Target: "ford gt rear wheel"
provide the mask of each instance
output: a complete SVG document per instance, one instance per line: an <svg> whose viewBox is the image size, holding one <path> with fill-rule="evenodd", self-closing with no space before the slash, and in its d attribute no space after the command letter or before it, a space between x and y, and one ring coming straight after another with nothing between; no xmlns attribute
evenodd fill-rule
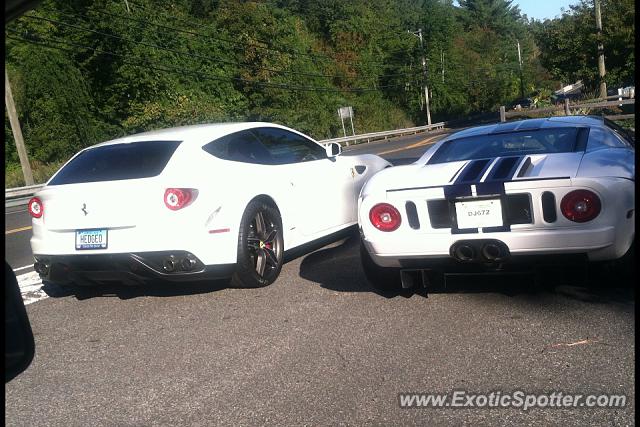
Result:
<svg viewBox="0 0 640 427"><path fill-rule="evenodd" d="M362 241L360 244L360 255L362 267L365 275L370 284L377 290L386 291L397 291L401 289L400 273L398 268L390 268L378 266L372 259Z"/></svg>
<svg viewBox="0 0 640 427"><path fill-rule="evenodd" d="M272 205L260 200L254 200L247 206L241 221L238 240L238 259L235 273L233 274L231 284L236 287L245 288L254 288L266 286L274 282L280 273L283 262L283 238L281 217L277 209Z"/></svg>

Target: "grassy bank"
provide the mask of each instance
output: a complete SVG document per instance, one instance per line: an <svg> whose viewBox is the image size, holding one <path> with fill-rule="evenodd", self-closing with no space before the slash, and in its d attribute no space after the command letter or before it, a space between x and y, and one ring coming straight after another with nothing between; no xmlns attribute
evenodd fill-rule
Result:
<svg viewBox="0 0 640 427"><path fill-rule="evenodd" d="M37 161L31 161L31 167L35 184L44 184L67 160L48 164L44 164ZM7 165L5 171L5 189L26 186L20 165L15 165Z"/></svg>

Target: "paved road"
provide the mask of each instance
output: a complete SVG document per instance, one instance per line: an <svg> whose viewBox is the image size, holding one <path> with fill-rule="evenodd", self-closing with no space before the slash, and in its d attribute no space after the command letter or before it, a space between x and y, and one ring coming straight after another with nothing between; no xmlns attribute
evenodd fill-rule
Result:
<svg viewBox="0 0 640 427"><path fill-rule="evenodd" d="M177 286L103 287L65 293L51 286L46 290L52 297L27 306L36 339L36 357L27 371L5 386L6 425L82 426L87 425L364 425L448 425L452 424L511 425L634 425L635 289L611 276L603 286L571 287L561 283L543 288L533 286L528 277L486 278L462 278L448 281L446 293L377 294L368 286L360 269L357 238L349 238L287 263L275 285L255 290L228 289L221 283ZM398 392L448 392L465 389L473 393L500 391L599 393L627 394L629 405L624 409L461 409L399 409ZM403 144L419 143L419 137Z"/></svg>

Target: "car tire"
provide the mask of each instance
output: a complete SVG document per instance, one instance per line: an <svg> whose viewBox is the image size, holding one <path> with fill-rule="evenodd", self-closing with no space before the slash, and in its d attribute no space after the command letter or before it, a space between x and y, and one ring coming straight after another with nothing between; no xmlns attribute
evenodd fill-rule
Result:
<svg viewBox="0 0 640 427"><path fill-rule="evenodd" d="M284 248L281 216L278 210L273 204L260 200L253 200L248 205L242 217L238 234L237 261L236 269L231 279L231 286L241 288L255 288L267 286L276 280L282 268Z"/></svg>
<svg viewBox="0 0 640 427"><path fill-rule="evenodd" d="M361 263L365 276L370 284L376 289L382 291L398 291L402 289L399 269L379 266L373 261L370 255L362 242L360 242L360 253Z"/></svg>

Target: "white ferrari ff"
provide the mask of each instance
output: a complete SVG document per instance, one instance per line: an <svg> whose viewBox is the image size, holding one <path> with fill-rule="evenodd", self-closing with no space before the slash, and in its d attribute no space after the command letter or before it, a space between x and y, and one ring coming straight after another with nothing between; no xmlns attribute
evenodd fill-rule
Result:
<svg viewBox="0 0 640 427"><path fill-rule="evenodd" d="M326 243L357 223L357 196L368 177L391 164L376 155L341 156L341 147L334 143L325 147L299 132L279 125L266 123L231 123L188 126L143 133L98 144L80 151L65 164L29 202L28 209L32 217L33 233L31 243L36 269L43 279L58 284L91 284L114 280L127 284L141 283L149 279L192 280L232 277L232 284L239 287L255 287L268 285L276 280L286 255L292 256L315 243Z"/></svg>
<svg viewBox="0 0 640 427"><path fill-rule="evenodd" d="M362 189L359 199L359 224L362 242L361 256L364 270L370 282L378 288L410 287L415 284L442 284L446 273L497 273L554 264L564 267L571 265L587 265L586 261L605 261L619 259L628 252L634 241L635 175L633 137L612 122L600 117L575 116L525 120L477 127L454 133L430 147L419 160L412 164L383 170L370 179Z"/></svg>

